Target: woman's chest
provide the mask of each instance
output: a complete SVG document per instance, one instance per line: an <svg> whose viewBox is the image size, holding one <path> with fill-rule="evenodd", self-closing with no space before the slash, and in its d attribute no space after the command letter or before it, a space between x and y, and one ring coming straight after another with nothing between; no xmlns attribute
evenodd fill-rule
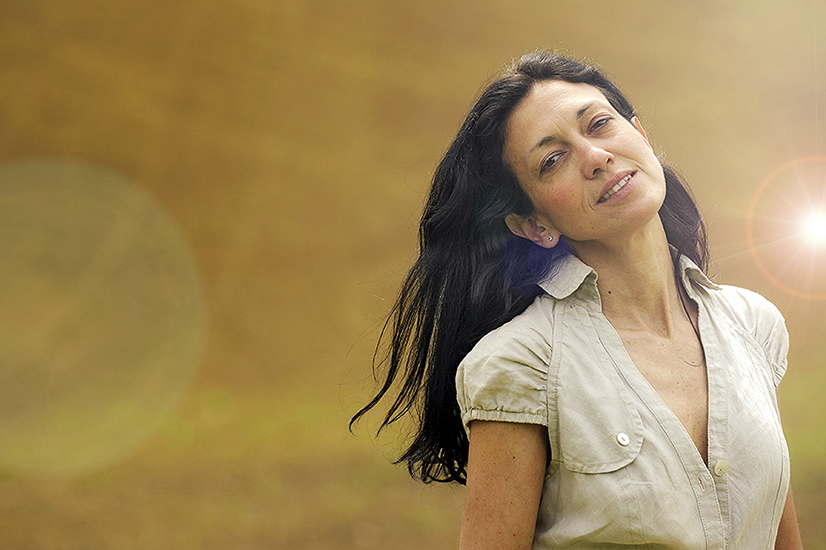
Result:
<svg viewBox="0 0 826 550"><path fill-rule="evenodd" d="M703 350L694 334L682 334L680 338L669 339L643 334L618 331L627 353L635 367L681 424L692 440L704 463L708 461L708 378Z"/></svg>
<svg viewBox="0 0 826 550"><path fill-rule="evenodd" d="M752 543L765 537L777 523L773 515L788 478L788 457L777 416L770 371L764 355L747 334L724 323L705 320L703 336L704 350L694 350L707 361L693 360L690 350L678 351L643 340L625 341L599 313L572 306L555 318L549 382L549 432L554 459L544 492L548 504L541 522L550 542L581 540L617 543L666 542L686 547L722 548L727 537L748 535L750 542L731 546L738 548L758 548ZM675 362L673 356L692 358L693 365ZM598 503L591 498L599 493Z"/></svg>

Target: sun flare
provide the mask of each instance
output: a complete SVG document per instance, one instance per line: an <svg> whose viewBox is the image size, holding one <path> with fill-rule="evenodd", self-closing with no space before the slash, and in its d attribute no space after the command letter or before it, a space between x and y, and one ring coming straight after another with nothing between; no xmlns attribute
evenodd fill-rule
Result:
<svg viewBox="0 0 826 550"><path fill-rule="evenodd" d="M801 223L801 233L808 243L815 246L826 246L826 211L814 211L805 216Z"/></svg>
<svg viewBox="0 0 826 550"><path fill-rule="evenodd" d="M809 300L826 301L826 187L824 179L826 172L826 156L818 155L794 159L780 166L761 182L751 200L746 221L746 229L750 252L757 268L775 287L798 298Z"/></svg>

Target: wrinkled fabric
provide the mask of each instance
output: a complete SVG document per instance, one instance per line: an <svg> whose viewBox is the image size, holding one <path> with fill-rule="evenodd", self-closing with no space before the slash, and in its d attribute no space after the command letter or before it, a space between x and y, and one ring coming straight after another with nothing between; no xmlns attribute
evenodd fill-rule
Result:
<svg viewBox="0 0 826 550"><path fill-rule="evenodd" d="M466 430L473 419L547 425L552 456L545 478L533 549L628 548L772 550L789 485L789 455L777 408L776 387L785 373L788 337L782 316L772 304L755 293L735 287L714 285L688 258L681 258L680 271L685 289L699 307L699 329L706 360L708 383L708 467L684 427L630 360L617 332L602 314L595 271L571 255L541 285L545 291L522 315L484 337L460 364L456 378L458 400Z"/></svg>

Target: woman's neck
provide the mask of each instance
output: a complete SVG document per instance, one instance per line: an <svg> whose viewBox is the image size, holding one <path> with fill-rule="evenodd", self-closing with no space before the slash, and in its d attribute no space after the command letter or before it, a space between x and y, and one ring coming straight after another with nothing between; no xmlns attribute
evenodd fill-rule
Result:
<svg viewBox="0 0 826 550"><path fill-rule="evenodd" d="M632 238L610 243L577 243L574 247L578 257L598 273L598 289L602 303L603 312L616 329L649 330L667 337L673 332L675 319L683 317L683 311L676 282L671 254L662 224L657 216L654 222Z"/></svg>

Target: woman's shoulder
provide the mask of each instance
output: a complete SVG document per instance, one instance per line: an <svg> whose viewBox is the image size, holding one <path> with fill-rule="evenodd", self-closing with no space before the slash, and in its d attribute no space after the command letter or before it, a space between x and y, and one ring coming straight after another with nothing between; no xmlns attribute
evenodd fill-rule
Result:
<svg viewBox="0 0 826 550"><path fill-rule="evenodd" d="M536 298L526 310L506 323L483 336L461 362L457 374L458 378L481 380L503 379L503 383L512 382L517 378L523 378L531 384L538 384L540 380L547 377L552 351L552 318L556 300L546 295Z"/></svg>
<svg viewBox="0 0 826 550"><path fill-rule="evenodd" d="M522 312L506 323L484 335L467 356L484 356L494 354L500 354L505 350L529 349L539 347L547 347L550 341L553 323L553 313L557 300L545 294L539 296Z"/></svg>
<svg viewBox="0 0 826 550"><path fill-rule="evenodd" d="M786 358L789 346L789 338L783 315L773 303L761 295L748 289L727 285L722 285L716 290L711 293L717 307L710 308L709 314L713 316L722 314L727 316L729 320L752 338L755 343L761 347L768 362L773 366L774 372L775 384L778 384L786 369Z"/></svg>
<svg viewBox="0 0 826 550"><path fill-rule="evenodd" d="M714 316L727 315L735 322L747 327L768 322L772 324L783 323L782 315L776 306L770 301L756 292L741 287L713 282L699 267L684 255L680 259L680 269L683 275L683 283L693 290L693 297L698 298L710 309Z"/></svg>
<svg viewBox="0 0 826 550"><path fill-rule="evenodd" d="M758 328L765 325L772 327L785 324L782 313L772 302L760 294L745 288L729 285L719 285L718 289L709 293L716 307L724 312L745 328Z"/></svg>

